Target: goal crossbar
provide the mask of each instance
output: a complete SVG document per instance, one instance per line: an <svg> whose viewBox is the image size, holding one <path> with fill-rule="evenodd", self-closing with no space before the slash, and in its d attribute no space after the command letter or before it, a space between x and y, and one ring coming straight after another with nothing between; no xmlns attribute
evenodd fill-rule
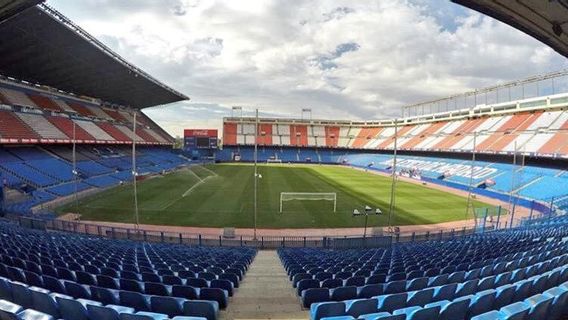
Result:
<svg viewBox="0 0 568 320"><path fill-rule="evenodd" d="M301 201L318 201L322 200L333 201L333 212L336 212L337 197L336 193L321 193L299 192L280 192L280 213L284 212L283 211L283 203L286 201L298 200Z"/></svg>

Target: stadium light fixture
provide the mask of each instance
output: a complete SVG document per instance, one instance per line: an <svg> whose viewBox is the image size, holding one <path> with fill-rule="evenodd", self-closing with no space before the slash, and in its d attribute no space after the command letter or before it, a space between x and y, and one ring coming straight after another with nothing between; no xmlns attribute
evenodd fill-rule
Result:
<svg viewBox="0 0 568 320"><path fill-rule="evenodd" d="M231 117L234 117L234 112L236 111L240 111L240 116L242 119L243 113L243 107L241 106L233 106L231 110Z"/></svg>
<svg viewBox="0 0 568 320"><path fill-rule="evenodd" d="M381 208L377 208L373 210L373 208L368 205L365 205L365 206L362 211L364 212L359 211L357 208L353 209L352 217L356 217L364 215L365 217L364 232L363 236L364 240L366 238L368 222L368 216L374 212L377 215L382 214Z"/></svg>
<svg viewBox="0 0 568 320"><path fill-rule="evenodd" d="M310 108L302 108L301 111L301 119L304 120L304 113L309 114L309 118L308 118L311 122L312 118L312 109Z"/></svg>

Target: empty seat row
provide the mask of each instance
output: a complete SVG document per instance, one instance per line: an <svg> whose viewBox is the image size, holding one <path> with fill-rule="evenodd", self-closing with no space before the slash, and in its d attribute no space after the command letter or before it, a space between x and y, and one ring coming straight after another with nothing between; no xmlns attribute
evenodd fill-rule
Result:
<svg viewBox="0 0 568 320"><path fill-rule="evenodd" d="M30 287L22 283L6 281L6 279L0 278L0 301L10 301L21 309L11 305L9 310L4 310L16 314L15 320L22 309L31 309L49 316L42 319L87 320L98 320L125 319L123 314L130 315L144 313L149 316L153 313L163 314L158 319L165 319L178 316L192 316L201 319L216 319L218 315L218 306L216 302L195 300L189 300L177 298L141 295L136 293L122 292L117 296L114 304L87 299L82 299L36 287ZM141 317L125 318L128 319L147 319Z"/></svg>
<svg viewBox="0 0 568 320"><path fill-rule="evenodd" d="M456 296L436 297L436 293L443 291L442 287L435 290L422 290L409 293L402 293L387 295L382 295L369 299L361 299L332 302L317 303L310 306L311 319L320 319L335 316L345 316L349 319L357 318L363 319L470 319L482 314L501 309L511 304L522 301L532 296L548 292L561 301L565 300L564 290L558 291L553 288L557 286L567 287L568 283L561 278L551 275L567 267L561 267L556 270L511 284L501 286L497 288L484 290L476 293L457 297ZM416 310L429 310L413 315ZM528 319L548 319L550 318L530 317ZM404 315L401 317L388 318L394 315Z"/></svg>

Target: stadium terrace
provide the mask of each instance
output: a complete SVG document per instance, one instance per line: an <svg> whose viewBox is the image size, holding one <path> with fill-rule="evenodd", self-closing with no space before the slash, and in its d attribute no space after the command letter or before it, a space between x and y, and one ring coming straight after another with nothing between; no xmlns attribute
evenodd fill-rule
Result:
<svg viewBox="0 0 568 320"><path fill-rule="evenodd" d="M0 284L0 320L135 320L300 319L323 320L516 320L568 319L568 92L558 92L553 82L568 79L568 71L554 72L402 108L401 118L361 121L321 119L307 118L265 118L236 116L224 117L222 130L187 128L179 142L145 114L144 109L190 99L124 59L62 14L40 0L10 0L0 5ZM568 16L566 1L523 1L523 6L505 1L454 1L491 16L543 41L564 56L568 56L566 26L556 18ZM525 86L536 86L537 95L525 96ZM511 98L511 90L522 89L522 97ZM551 80L551 90L540 87Z"/></svg>

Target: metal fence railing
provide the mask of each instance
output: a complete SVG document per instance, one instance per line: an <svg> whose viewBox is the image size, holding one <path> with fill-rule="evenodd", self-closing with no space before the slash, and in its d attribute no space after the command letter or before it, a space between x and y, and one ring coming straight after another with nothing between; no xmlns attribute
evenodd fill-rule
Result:
<svg viewBox="0 0 568 320"><path fill-rule="evenodd" d="M260 236L255 239L251 236L237 236L230 238L222 236L161 231L116 227L65 220L47 220L21 216L17 220L20 226L32 229L62 232L68 232L120 240L129 240L150 242L180 244L194 246L251 247L262 249L269 249L289 247L304 247L338 249L360 248L367 247L389 247L396 243L415 242L438 240L447 240L480 232L479 228L467 228L432 231L406 233L394 232L383 235L357 236ZM494 230L494 226L488 226L482 231L486 232Z"/></svg>

